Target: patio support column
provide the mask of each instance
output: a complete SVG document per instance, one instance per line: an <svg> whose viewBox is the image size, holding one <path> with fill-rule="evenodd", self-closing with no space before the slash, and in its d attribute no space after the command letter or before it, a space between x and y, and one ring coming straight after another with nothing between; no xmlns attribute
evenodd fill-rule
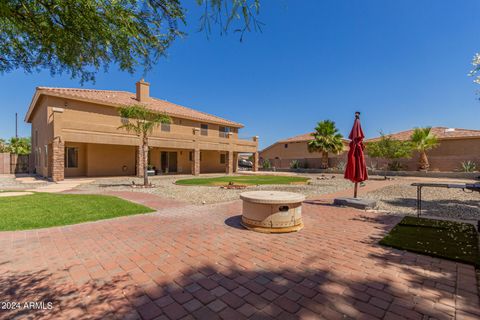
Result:
<svg viewBox="0 0 480 320"><path fill-rule="evenodd" d="M55 182L64 180L65 158L65 148L64 141L59 137L55 137L52 144L52 153L49 158L51 169L51 179Z"/></svg>
<svg viewBox="0 0 480 320"><path fill-rule="evenodd" d="M253 166L252 170L255 172L257 172L259 168L259 156L258 152L254 152L253 155Z"/></svg>
<svg viewBox="0 0 480 320"><path fill-rule="evenodd" d="M198 176L200 173L200 149L194 149L192 152L192 169L191 171L193 175Z"/></svg>
<svg viewBox="0 0 480 320"><path fill-rule="evenodd" d="M136 173L137 177L143 177L144 175L144 171L143 150L142 146L138 146L137 148L136 155Z"/></svg>
<svg viewBox="0 0 480 320"><path fill-rule="evenodd" d="M228 151L226 154L226 174L231 175L229 174L233 174L233 168L234 164L233 163L234 159L234 155L233 151Z"/></svg>
<svg viewBox="0 0 480 320"><path fill-rule="evenodd" d="M233 162L233 171L234 173L238 172L238 154L239 153L235 152L232 154L234 155Z"/></svg>

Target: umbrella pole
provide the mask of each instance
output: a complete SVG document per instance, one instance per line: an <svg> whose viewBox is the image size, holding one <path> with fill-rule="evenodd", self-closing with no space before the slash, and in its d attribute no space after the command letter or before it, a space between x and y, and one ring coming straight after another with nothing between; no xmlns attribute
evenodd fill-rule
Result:
<svg viewBox="0 0 480 320"><path fill-rule="evenodd" d="M354 189L354 198L357 198L357 194L358 184L359 183L355 182Z"/></svg>

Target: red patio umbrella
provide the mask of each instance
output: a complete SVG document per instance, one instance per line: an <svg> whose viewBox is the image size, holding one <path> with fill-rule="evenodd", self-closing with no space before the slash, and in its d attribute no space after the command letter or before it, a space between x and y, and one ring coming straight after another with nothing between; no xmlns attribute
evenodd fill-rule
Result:
<svg viewBox="0 0 480 320"><path fill-rule="evenodd" d="M364 155L364 147L363 140L365 136L361 127L359 116L360 116L360 112L355 112L355 119L353 127L349 135L349 138L351 141L349 145L350 147L348 154L347 164L345 173L344 178L350 180L355 183L354 193L354 197L357 198L357 191L358 183L364 181L368 179L368 177Z"/></svg>

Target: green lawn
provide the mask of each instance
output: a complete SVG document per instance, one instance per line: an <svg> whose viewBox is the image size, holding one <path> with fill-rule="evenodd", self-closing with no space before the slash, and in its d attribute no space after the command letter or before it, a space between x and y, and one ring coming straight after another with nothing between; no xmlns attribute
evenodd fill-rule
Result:
<svg viewBox="0 0 480 320"><path fill-rule="evenodd" d="M245 185L257 185L280 184L305 183L309 180L309 178L293 176L285 176L263 175L246 175L244 176L226 176L210 178L197 178L178 180L177 179L176 184L183 185L190 185L213 186L217 186L226 185L233 181L234 184Z"/></svg>
<svg viewBox="0 0 480 320"><path fill-rule="evenodd" d="M59 194L39 193L30 195L0 198L0 231L33 229L74 224L88 221L92 221L130 215L153 212L150 208L121 199L113 196L92 195Z"/></svg>
<svg viewBox="0 0 480 320"><path fill-rule="evenodd" d="M465 223L461 223L413 217L405 217L402 221L393 228L380 242L380 244L409 251L471 264L480 267L480 256L479 249L478 234L473 225Z"/></svg>

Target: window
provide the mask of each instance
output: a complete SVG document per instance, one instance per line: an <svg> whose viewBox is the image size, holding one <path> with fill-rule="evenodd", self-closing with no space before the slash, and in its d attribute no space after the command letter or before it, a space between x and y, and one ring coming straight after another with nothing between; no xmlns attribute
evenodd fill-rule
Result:
<svg viewBox="0 0 480 320"><path fill-rule="evenodd" d="M189 153L189 161L193 161L193 153L191 150Z"/></svg>
<svg viewBox="0 0 480 320"><path fill-rule="evenodd" d="M70 147L66 147L65 150L65 168L78 168L78 148Z"/></svg>
<svg viewBox="0 0 480 320"><path fill-rule="evenodd" d="M284 148L288 148L288 144L286 144L288 143L284 144Z"/></svg>
<svg viewBox="0 0 480 320"><path fill-rule="evenodd" d="M48 145L45 145L44 148L45 148L44 152L45 150L44 155L44 167L47 167L48 165Z"/></svg>
<svg viewBox="0 0 480 320"><path fill-rule="evenodd" d="M38 132L36 129L35 134L35 146L38 146Z"/></svg>
<svg viewBox="0 0 480 320"><path fill-rule="evenodd" d="M206 136L208 135L208 125L206 124L201 124L201 135Z"/></svg>
<svg viewBox="0 0 480 320"><path fill-rule="evenodd" d="M226 154L222 154L224 153L220 154L220 164L225 164L226 162Z"/></svg>
<svg viewBox="0 0 480 320"><path fill-rule="evenodd" d="M171 128L170 123L162 123L161 126L161 131L166 132L170 132L171 130Z"/></svg>
<svg viewBox="0 0 480 320"><path fill-rule="evenodd" d="M224 138L228 136L228 134L231 130L230 127L220 126L219 129L219 135L220 137L224 137Z"/></svg>
<svg viewBox="0 0 480 320"><path fill-rule="evenodd" d="M37 147L35 150L35 166L39 166L39 151Z"/></svg>

